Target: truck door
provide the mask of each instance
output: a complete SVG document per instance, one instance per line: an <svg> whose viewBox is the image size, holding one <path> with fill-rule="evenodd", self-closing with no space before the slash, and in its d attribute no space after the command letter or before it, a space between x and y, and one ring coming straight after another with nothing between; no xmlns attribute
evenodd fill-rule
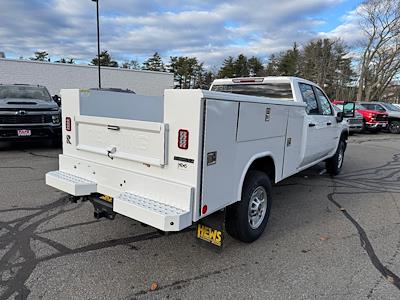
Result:
<svg viewBox="0 0 400 300"><path fill-rule="evenodd" d="M320 113L322 114L321 118L323 118L324 125L321 130L323 140L321 140L322 145L325 149L326 153L324 156L329 154L334 149L336 149L338 141L339 135L339 125L337 121L336 122L336 117L333 109L330 102L326 96L319 88L314 86L315 94L319 103L320 109Z"/></svg>
<svg viewBox="0 0 400 300"><path fill-rule="evenodd" d="M328 147L324 142L325 139L324 134L326 132L326 128L331 125L327 125L326 117L322 115L319 102L318 102L312 85L307 84L303 83L299 83L299 87L302 95L303 100L306 104L306 115L304 124L305 128L304 127L305 134L303 138L303 147L302 151L303 153L301 162L300 167L307 165L313 162L326 155Z"/></svg>

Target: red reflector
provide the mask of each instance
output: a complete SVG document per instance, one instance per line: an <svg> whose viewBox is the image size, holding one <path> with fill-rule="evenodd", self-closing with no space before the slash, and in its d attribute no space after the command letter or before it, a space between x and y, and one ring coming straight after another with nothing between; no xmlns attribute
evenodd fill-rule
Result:
<svg viewBox="0 0 400 300"><path fill-rule="evenodd" d="M183 149L188 149L189 137L189 132L188 130L180 129L178 132L178 148Z"/></svg>
<svg viewBox="0 0 400 300"><path fill-rule="evenodd" d="M205 204L202 208L202 214L206 214L208 209L208 206L206 205Z"/></svg>
<svg viewBox="0 0 400 300"><path fill-rule="evenodd" d="M71 119L70 117L66 117L65 123L66 131L71 131Z"/></svg>

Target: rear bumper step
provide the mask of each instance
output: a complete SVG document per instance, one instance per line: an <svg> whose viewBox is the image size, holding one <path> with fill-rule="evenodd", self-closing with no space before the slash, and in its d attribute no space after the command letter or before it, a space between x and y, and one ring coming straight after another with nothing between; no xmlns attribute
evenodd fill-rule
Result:
<svg viewBox="0 0 400 300"><path fill-rule="evenodd" d="M46 184L75 196L82 196L89 195L92 193L97 192L97 183L75 175L66 172L60 171L53 171L46 174Z"/></svg>
<svg viewBox="0 0 400 300"><path fill-rule="evenodd" d="M124 192L114 198L113 205L114 211L120 214L152 226L164 231L178 231L184 229L192 224L191 212L147 198L135 194L130 192Z"/></svg>

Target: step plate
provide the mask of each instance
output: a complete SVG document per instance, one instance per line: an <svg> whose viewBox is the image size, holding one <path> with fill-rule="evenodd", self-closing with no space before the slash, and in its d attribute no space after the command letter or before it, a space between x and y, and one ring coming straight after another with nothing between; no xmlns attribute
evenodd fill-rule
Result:
<svg viewBox="0 0 400 300"><path fill-rule="evenodd" d="M97 192L97 184L94 182L72 174L66 172L60 171L53 171L46 174L46 184L53 187L75 196L82 196L89 195L92 193Z"/></svg>
<svg viewBox="0 0 400 300"><path fill-rule="evenodd" d="M186 211L151 199L140 196L130 192L124 192L114 198L113 207L114 211L118 213L149 225L164 231L178 231L184 229L192 224L191 214L190 211Z"/></svg>

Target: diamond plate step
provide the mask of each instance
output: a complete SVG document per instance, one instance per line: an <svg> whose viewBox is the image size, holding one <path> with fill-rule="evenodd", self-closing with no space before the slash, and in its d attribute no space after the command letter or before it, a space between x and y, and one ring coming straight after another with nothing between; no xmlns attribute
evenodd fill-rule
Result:
<svg viewBox="0 0 400 300"><path fill-rule="evenodd" d="M149 225L164 231L179 231L191 225L192 221L191 212L151 199L137 195L131 192L124 192L114 198L113 205L113 210L118 213L126 216Z"/></svg>
<svg viewBox="0 0 400 300"><path fill-rule="evenodd" d="M46 174L46 184L58 189L75 196L80 196L89 195L97 191L97 183L86 179L66 172L60 171L51 171Z"/></svg>

